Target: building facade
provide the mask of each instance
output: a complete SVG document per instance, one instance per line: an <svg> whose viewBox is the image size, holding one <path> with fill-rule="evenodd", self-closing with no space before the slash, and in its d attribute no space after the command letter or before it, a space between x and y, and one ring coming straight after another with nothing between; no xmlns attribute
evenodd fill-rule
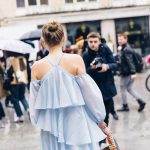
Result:
<svg viewBox="0 0 150 150"><path fill-rule="evenodd" d="M91 31L96 31L100 33L102 37L106 39L108 43L111 47L113 51L117 51L117 43L116 38L118 33L125 32L128 36L129 42L134 49L138 52L144 55L150 52L150 46L149 42L150 38L150 0L54 0L14 0L12 3L12 0L0 0L0 37L6 36L5 32L10 33L11 37L15 38L25 32L39 28L49 20L55 20L61 22L64 26L69 39L73 44L77 41L81 33L85 38L87 34Z"/></svg>

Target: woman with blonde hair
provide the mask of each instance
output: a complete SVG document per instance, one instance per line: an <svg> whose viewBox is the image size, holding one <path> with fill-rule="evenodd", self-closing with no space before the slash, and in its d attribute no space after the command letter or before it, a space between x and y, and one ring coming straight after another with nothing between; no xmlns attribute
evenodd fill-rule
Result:
<svg viewBox="0 0 150 150"><path fill-rule="evenodd" d="M61 24L57 22L52 21L43 26L42 31L42 37L46 48L49 52L48 56L38 61L33 64L31 73L32 79L30 86L30 98L29 102L31 122L37 126L41 129L41 150L100 150L99 142L106 138L106 134L110 134L109 129L103 121L105 117L105 109L101 93L95 82L91 78L85 71L85 67L81 56L74 54L66 54L62 52L62 48L64 43L64 32L63 28Z"/></svg>

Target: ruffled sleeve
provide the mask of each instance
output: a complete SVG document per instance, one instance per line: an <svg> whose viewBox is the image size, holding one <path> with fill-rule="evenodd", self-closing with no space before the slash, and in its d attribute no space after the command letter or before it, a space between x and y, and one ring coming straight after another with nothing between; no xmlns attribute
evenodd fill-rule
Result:
<svg viewBox="0 0 150 150"><path fill-rule="evenodd" d="M39 110L35 109L34 107L37 95L38 95L38 93L40 86L40 81L38 80L34 80L36 81L31 81L30 86L30 91L29 102L30 116L31 121L33 125L36 125L39 113Z"/></svg>
<svg viewBox="0 0 150 150"><path fill-rule="evenodd" d="M105 107L103 101L102 95L100 90L95 82L88 74L83 74L85 75L78 76L76 79L81 91L85 102L86 108L88 113L95 122L99 124L100 123L104 121L106 113L105 111Z"/></svg>

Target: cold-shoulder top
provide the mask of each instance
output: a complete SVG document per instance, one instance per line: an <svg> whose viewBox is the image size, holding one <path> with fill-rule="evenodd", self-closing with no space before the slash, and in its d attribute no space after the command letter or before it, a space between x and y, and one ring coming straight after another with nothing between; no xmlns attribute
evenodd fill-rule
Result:
<svg viewBox="0 0 150 150"><path fill-rule="evenodd" d="M102 96L100 91L98 87L94 81L89 75L85 73L77 76L75 76L63 69L59 64L60 63L54 64L49 60L48 56L47 59L52 65L52 68L47 72L41 80L32 80L30 86L30 95L29 102L30 112L30 116L32 124L37 126L43 131L48 132L52 135L57 138L59 143L65 143L71 145L82 145L100 141L106 137L97 124L101 123L104 119L106 114Z"/></svg>

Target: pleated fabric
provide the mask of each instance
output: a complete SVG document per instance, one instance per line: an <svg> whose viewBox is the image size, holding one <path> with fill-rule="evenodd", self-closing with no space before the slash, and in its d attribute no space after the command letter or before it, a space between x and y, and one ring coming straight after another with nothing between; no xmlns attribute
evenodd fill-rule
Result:
<svg viewBox="0 0 150 150"><path fill-rule="evenodd" d="M59 66L53 66L48 72L41 80L37 80L31 81L30 88L30 98L29 102L30 110L30 116L32 124L35 125L41 129L41 150L101 150L98 143L106 137L97 124L103 121L105 117L105 108L103 102L102 96L100 91L96 84L88 74L84 74L79 76L74 76L64 70Z"/></svg>

